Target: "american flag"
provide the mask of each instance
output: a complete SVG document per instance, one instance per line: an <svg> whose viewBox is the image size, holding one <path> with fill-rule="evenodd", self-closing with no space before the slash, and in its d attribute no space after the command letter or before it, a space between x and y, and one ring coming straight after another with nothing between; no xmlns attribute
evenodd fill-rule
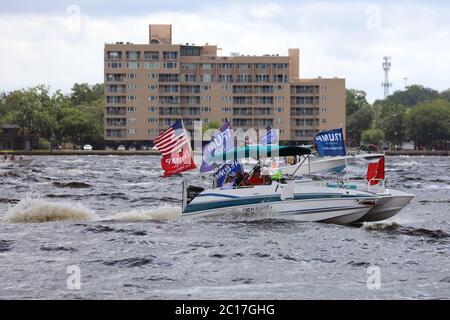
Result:
<svg viewBox="0 0 450 320"><path fill-rule="evenodd" d="M154 141L154 147L160 151L162 155L170 154L178 149L182 146L187 142L188 142L188 138L186 132L184 128L181 120L179 119L170 127L165 131L158 136Z"/></svg>
<svg viewBox="0 0 450 320"><path fill-rule="evenodd" d="M275 143L277 139L277 131L274 129L272 127L269 123L267 127L266 126L266 131L260 138L260 144L263 145L267 145Z"/></svg>

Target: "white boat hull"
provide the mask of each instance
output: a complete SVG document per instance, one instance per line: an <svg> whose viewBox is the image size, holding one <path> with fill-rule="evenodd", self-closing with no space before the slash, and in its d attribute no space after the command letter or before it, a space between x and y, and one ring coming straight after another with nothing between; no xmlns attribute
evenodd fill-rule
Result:
<svg viewBox="0 0 450 320"><path fill-rule="evenodd" d="M305 187L297 185L279 185L275 183L270 186L256 186L252 188L227 189L216 189L203 191L190 203L183 209L183 216L210 217L224 216L233 217L248 217L253 220L270 219L290 220L304 222L324 222L342 224L348 224L360 219L370 211L378 198L370 194L356 191L340 190L321 187Z"/></svg>
<svg viewBox="0 0 450 320"><path fill-rule="evenodd" d="M400 191L396 190L389 190L384 194L378 194L381 198L373 208L369 212L356 222L372 222L384 220L391 218L404 208L414 197L414 195Z"/></svg>
<svg viewBox="0 0 450 320"><path fill-rule="evenodd" d="M326 173L333 172L335 173L340 172L345 169L346 164L350 164L354 163L354 157L350 156L345 157L343 156L337 156L339 157L315 158L307 158L299 169L298 164L278 167L283 174L290 175L295 174L295 176L300 176L308 174Z"/></svg>

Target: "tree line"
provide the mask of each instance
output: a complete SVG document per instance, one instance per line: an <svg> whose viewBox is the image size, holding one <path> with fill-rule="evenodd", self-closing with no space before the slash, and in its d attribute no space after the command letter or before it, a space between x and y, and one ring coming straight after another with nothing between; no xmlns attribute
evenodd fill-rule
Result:
<svg viewBox="0 0 450 320"><path fill-rule="evenodd" d="M347 140L353 147L366 143L379 144L383 142L389 142L392 146L399 145L404 141L414 141L417 147L425 147L429 149L447 149L450 136L450 89L441 92L418 85L412 85L402 91L398 91L383 100L377 100L372 104L368 103L365 92L361 90L350 89L346 91L346 118ZM37 136L41 138L39 148L45 149L54 148L67 142L71 142L78 145L87 143L99 147L103 146L103 112L104 86L100 84L91 85L84 83L75 83L70 94L64 94L59 90L51 94L49 86L41 85L30 88L0 93L0 124L15 124L20 126L28 139Z"/></svg>
<svg viewBox="0 0 450 320"><path fill-rule="evenodd" d="M376 100L373 104L369 104L364 91L352 89L346 91L346 119L347 139L353 147L369 143L378 145L384 142L389 143L391 147L400 146L403 141L414 141L416 148L424 149L447 149L450 138L450 89L441 92L418 85L412 85L401 91L397 91L383 100Z"/></svg>
<svg viewBox="0 0 450 320"><path fill-rule="evenodd" d="M84 83L75 83L70 94L64 94L59 90L51 94L48 86L42 85L20 90L0 93L0 124L15 124L21 127L26 137L31 143L35 137L39 137L39 149L57 148L67 142L77 144L87 143L100 147L103 143L103 102L104 90L102 84L91 85Z"/></svg>

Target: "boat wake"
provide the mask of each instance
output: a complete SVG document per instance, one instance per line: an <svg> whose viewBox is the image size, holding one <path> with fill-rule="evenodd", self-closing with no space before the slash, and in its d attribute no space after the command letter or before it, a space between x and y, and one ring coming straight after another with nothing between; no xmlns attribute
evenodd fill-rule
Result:
<svg viewBox="0 0 450 320"><path fill-rule="evenodd" d="M181 217L181 207L163 206L153 209L149 209L133 210L129 212L123 212L115 214L110 217L105 219L111 220L134 221L162 220L169 220L176 219Z"/></svg>
<svg viewBox="0 0 450 320"><path fill-rule="evenodd" d="M404 235L420 237L424 237L434 239L445 239L450 238L450 234L438 229L439 230L433 230L422 228L417 228L405 226L400 225L394 222L390 223L364 223L363 227L369 231L376 231L386 233L393 235Z"/></svg>
<svg viewBox="0 0 450 320"><path fill-rule="evenodd" d="M178 219L181 215L181 207L164 206L152 209L133 210L126 212L121 212L103 217L98 216L94 211L83 205L75 202L69 202L63 201L57 202L49 201L39 197L29 195L10 208L6 213L2 220L7 223L40 223L60 221L133 221L164 220Z"/></svg>
<svg viewBox="0 0 450 320"><path fill-rule="evenodd" d="M68 220L73 221L81 221L98 219L97 215L94 212L80 204L64 202L50 202L40 198L27 197L14 206L9 209L3 219L4 222L15 223L37 223L59 221L64 221Z"/></svg>

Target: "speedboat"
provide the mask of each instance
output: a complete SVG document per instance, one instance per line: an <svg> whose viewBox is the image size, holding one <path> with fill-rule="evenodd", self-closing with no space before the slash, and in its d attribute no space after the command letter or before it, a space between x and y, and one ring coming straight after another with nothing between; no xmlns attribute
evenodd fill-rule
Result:
<svg viewBox="0 0 450 320"><path fill-rule="evenodd" d="M385 182L383 179L380 186L374 186L369 183L363 183L359 181L353 181L341 182L337 184L331 183L327 183L328 186L344 189L354 189L374 194L380 198L369 212L354 223L371 222L382 221L390 218L394 216L404 208L415 196L412 194L404 192L399 190L391 189L385 187Z"/></svg>
<svg viewBox="0 0 450 320"><path fill-rule="evenodd" d="M227 215L250 215L252 219L277 219L307 222L323 222L341 224L347 224L357 221L367 214L376 204L380 197L372 193L362 191L311 185L297 182L293 180L282 181L273 181L268 185L240 186L229 188L224 187L207 189L190 185L184 180L183 191L182 216L213 217ZM251 157L258 159L268 157L302 156L304 161L299 164L299 168L310 153L310 149L294 146L247 146L212 158L211 160L223 160L227 161Z"/></svg>
<svg viewBox="0 0 450 320"><path fill-rule="evenodd" d="M384 156L379 159L379 162L369 164L366 182L349 180L345 181L341 180L337 182L326 182L326 186L338 189L347 190L357 190L369 193L379 197L372 209L359 219L355 221L355 223L372 222L388 219L394 216L406 206L415 196L412 194L397 190L387 188L386 183L384 167ZM305 179L300 182L311 185L323 185L323 182L315 182L310 179Z"/></svg>

